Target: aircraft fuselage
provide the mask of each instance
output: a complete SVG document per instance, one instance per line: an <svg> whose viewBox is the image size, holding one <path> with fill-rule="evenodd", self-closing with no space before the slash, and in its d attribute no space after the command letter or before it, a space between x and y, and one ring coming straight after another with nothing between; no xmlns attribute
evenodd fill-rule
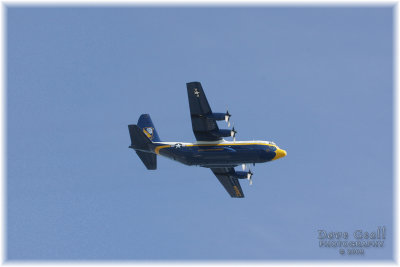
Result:
<svg viewBox="0 0 400 267"><path fill-rule="evenodd" d="M220 142L202 142L192 143L170 142L153 142L153 152L189 166L196 165L204 167L234 167L241 164L262 163L274 160L285 156L286 152L278 147L276 144L266 141L251 141L229 142L224 140Z"/></svg>

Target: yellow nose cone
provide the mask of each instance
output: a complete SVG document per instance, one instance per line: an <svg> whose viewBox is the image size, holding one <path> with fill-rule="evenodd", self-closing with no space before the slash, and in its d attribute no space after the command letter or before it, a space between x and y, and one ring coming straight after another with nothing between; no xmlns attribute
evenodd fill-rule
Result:
<svg viewBox="0 0 400 267"><path fill-rule="evenodd" d="M288 154L287 153L285 150L281 149L279 149L279 148L275 151L276 155L273 159L274 160L284 157Z"/></svg>

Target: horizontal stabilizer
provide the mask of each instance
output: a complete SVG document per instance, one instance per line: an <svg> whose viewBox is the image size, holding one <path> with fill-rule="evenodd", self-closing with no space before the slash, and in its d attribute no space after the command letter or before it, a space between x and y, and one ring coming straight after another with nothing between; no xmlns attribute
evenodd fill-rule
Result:
<svg viewBox="0 0 400 267"><path fill-rule="evenodd" d="M156 154L153 153L149 151L149 144L153 143L151 142L137 125L128 125L131 140L131 144L130 148L134 148L136 152L139 157L146 167L147 169L151 170L155 170L157 167L157 159ZM150 152L146 152L146 150L148 151Z"/></svg>
<svg viewBox="0 0 400 267"><path fill-rule="evenodd" d="M136 150L136 152L139 157L142 161L148 170L156 170L157 168L157 155L152 153L144 152Z"/></svg>
<svg viewBox="0 0 400 267"><path fill-rule="evenodd" d="M128 125L129 132L131 140L131 145L130 147L134 149L148 150L149 148L149 144L152 143L146 136L142 131L137 125Z"/></svg>

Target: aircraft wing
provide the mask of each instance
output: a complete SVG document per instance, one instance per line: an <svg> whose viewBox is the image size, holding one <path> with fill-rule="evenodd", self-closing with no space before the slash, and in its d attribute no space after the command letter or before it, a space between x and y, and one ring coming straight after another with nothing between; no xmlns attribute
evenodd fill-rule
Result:
<svg viewBox="0 0 400 267"><path fill-rule="evenodd" d="M222 139L222 138L213 134L213 132L218 132L219 130L218 126L215 119L211 117L212 113L211 109L204 92L200 82L190 82L192 83L187 83L187 87L191 118L192 124L192 128L197 141L217 141Z"/></svg>
<svg viewBox="0 0 400 267"><path fill-rule="evenodd" d="M244 196L242 189L239 182L237 178L236 178L231 175L235 172L234 168L230 167L231 168L211 168L212 171L224 187L231 197L236 198L243 198Z"/></svg>

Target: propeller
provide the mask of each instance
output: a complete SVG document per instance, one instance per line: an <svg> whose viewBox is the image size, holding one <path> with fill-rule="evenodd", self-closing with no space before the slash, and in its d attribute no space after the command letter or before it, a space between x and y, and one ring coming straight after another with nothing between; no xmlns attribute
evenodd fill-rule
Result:
<svg viewBox="0 0 400 267"><path fill-rule="evenodd" d="M249 164L247 164L243 163L242 165L242 169L243 171L247 168L249 168Z"/></svg>
<svg viewBox="0 0 400 267"><path fill-rule="evenodd" d="M253 174L249 168L249 170L247 174L247 178L249 181L249 185L252 185L252 176Z"/></svg>
<svg viewBox="0 0 400 267"><path fill-rule="evenodd" d="M235 129L233 125L231 132L231 137L233 137L234 143L236 139L235 138L237 131Z"/></svg>
<svg viewBox="0 0 400 267"><path fill-rule="evenodd" d="M225 116L225 120L228 124L228 127L230 127L230 117L232 116L227 109Z"/></svg>

